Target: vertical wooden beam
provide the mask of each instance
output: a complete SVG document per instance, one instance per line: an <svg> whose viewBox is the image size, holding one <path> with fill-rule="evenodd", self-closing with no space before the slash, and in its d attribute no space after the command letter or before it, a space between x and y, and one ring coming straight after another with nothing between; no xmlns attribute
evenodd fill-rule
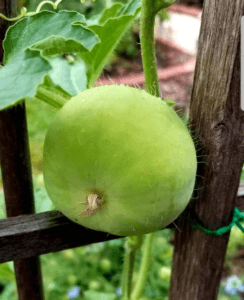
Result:
<svg viewBox="0 0 244 300"><path fill-rule="evenodd" d="M190 107L190 119L194 133L199 133L197 184L192 200L185 212L185 216L190 216L207 229L216 230L221 227L229 225L232 220L244 156L244 113L240 107L240 31L241 17L244 11L244 0L205 0L203 10L194 82ZM219 290L219 286L229 238L229 232L221 236L209 235L197 229L193 230L185 219L178 219L176 223L181 231L175 230L175 242L170 292L170 300L180 299L185 300L216 300Z"/></svg>
<svg viewBox="0 0 244 300"><path fill-rule="evenodd" d="M31 214L35 213L33 188L31 166L28 139L25 105L24 100L22 102L0 112L0 157L6 206L7 216L12 217L25 214ZM39 257L30 257L32 258L18 260L14 261L14 265L19 298L21 300L33 299L38 300L44 300L40 261ZM0 2L0 12L9 17L16 14L16 9L17 1L9 0L5 0ZM0 18L0 28L1 46L3 39L3 35L10 24ZM0 60L3 61L3 50L0 46Z"/></svg>

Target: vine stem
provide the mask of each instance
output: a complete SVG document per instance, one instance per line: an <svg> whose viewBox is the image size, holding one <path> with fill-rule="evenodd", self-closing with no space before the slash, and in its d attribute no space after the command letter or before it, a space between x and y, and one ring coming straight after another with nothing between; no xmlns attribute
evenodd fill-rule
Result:
<svg viewBox="0 0 244 300"><path fill-rule="evenodd" d="M140 236L128 236L125 245L125 253L123 270L122 275L121 285L123 300L129 300L130 298L132 286L132 280L134 265L137 250L141 247L143 240L143 236L138 235Z"/></svg>
<svg viewBox="0 0 244 300"><path fill-rule="evenodd" d="M143 0L141 9L140 28L140 37L142 57L143 66L143 70L145 78L145 83L146 91L153 95L160 97L159 91L159 87L156 62L155 49L154 30L155 18L156 14L152 4L152 0Z"/></svg>
<svg viewBox="0 0 244 300"><path fill-rule="evenodd" d="M149 267L151 256L152 247L153 241L154 233L149 233L151 234L147 234L145 238L145 242L143 246L143 250L141 266L140 267L139 276L134 289L132 295L131 299L135 300L139 300L141 296L142 291L143 291L147 276L147 274Z"/></svg>
<svg viewBox="0 0 244 300"><path fill-rule="evenodd" d="M60 93L55 93L55 91L51 90L44 86L39 86L36 93L35 98L41 100L58 109L61 109L70 99L70 97Z"/></svg>
<svg viewBox="0 0 244 300"><path fill-rule="evenodd" d="M157 97L160 97L158 77L157 72L157 68L155 50L155 45L154 30L156 14L162 9L166 8L176 2L176 0L142 0L141 12L140 25L140 37L142 57L143 69L144 74L145 78L145 87L147 92Z"/></svg>

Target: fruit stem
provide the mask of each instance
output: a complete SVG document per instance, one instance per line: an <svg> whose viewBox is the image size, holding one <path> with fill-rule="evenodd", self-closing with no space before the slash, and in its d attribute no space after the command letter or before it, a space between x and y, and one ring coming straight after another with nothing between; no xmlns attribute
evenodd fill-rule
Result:
<svg viewBox="0 0 244 300"><path fill-rule="evenodd" d="M160 10L168 7L177 1L175 0L142 0L141 10L140 25L140 38L142 58L143 66L143 70L145 78L145 87L147 92L157 97L160 97L158 77L157 72L157 68L155 50L154 27L155 19L156 15ZM163 98L163 95L160 96Z"/></svg>
<svg viewBox="0 0 244 300"><path fill-rule="evenodd" d="M155 17L156 15L152 4L152 0L143 0L141 9L140 28L140 37L142 57L144 75L145 77L145 87L147 92L158 97L160 96L159 91L159 85L157 71L155 51L154 30Z"/></svg>
<svg viewBox="0 0 244 300"><path fill-rule="evenodd" d="M123 300L129 300L132 288L132 280L134 265L136 255L136 251L141 247L143 240L143 235L139 235L139 236L128 236L125 245L125 254L123 270L121 283L122 297Z"/></svg>
<svg viewBox="0 0 244 300"><path fill-rule="evenodd" d="M35 98L36 98L43 101L52 106L58 109L62 108L66 102L67 103L70 99L71 97L63 93L63 94L55 92L55 91L43 86L39 86L37 90Z"/></svg>
<svg viewBox="0 0 244 300"><path fill-rule="evenodd" d="M145 240L142 251L143 251L142 255L142 259L139 274L138 279L136 283L135 287L133 291L131 299L136 300L140 299L142 291L143 291L146 280L150 262L154 233L149 233L151 234L147 234Z"/></svg>

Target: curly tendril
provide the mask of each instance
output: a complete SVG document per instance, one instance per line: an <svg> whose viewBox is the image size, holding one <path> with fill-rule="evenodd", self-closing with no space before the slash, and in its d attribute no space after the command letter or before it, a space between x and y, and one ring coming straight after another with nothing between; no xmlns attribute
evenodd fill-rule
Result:
<svg viewBox="0 0 244 300"><path fill-rule="evenodd" d="M51 1L44 1L39 4L37 8L35 13L36 13L40 12L41 8L44 4L48 4L52 5L54 9L57 9L58 4L63 0L58 0L54 3Z"/></svg>
<svg viewBox="0 0 244 300"><path fill-rule="evenodd" d="M32 16L40 12L41 9L43 5L48 4L52 5L52 7L56 10L60 2L62 2L62 0L57 0L55 3L51 1L42 1L38 6L35 12L27 12L27 8L26 7L22 7L20 13L20 15L14 18L8 18L2 14L0 12L0 17L5 20L8 21L15 21L19 20L24 17ZM85 0L81 0L82 3ZM92 0L94 1L96 0Z"/></svg>
<svg viewBox="0 0 244 300"><path fill-rule="evenodd" d="M21 10L21 14L18 16L14 18L8 18L2 14L0 12L0 17L5 20L10 21L16 21L27 15L27 9L24 7L22 7Z"/></svg>

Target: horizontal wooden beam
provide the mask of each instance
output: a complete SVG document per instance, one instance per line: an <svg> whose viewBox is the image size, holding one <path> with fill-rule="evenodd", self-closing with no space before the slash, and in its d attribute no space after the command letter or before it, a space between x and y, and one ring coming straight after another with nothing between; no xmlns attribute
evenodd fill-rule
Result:
<svg viewBox="0 0 244 300"><path fill-rule="evenodd" d="M77 224L71 221L58 211L50 211L42 213L29 215L23 215L6 219L0 220L0 263L49 253L77 247L94 243L98 243L107 240L115 239L120 237L115 236L104 233L91 230Z"/></svg>
<svg viewBox="0 0 244 300"><path fill-rule="evenodd" d="M87 245L97 243L114 239L123 238L123 237L116 236L101 232L91 230L86 228L71 221L58 211L51 211L42 213L29 215L23 215L0 220L0 263L21 259L63 250ZM237 196L237 206L239 210L244 212L244 196ZM175 228L173 223L165 228Z"/></svg>

